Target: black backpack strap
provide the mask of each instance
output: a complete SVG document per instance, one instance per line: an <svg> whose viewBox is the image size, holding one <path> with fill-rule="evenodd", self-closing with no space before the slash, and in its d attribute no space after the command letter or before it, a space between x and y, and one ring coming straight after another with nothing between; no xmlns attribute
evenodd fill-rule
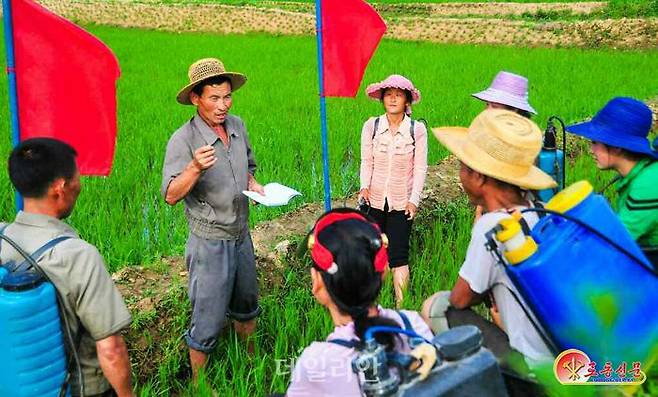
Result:
<svg viewBox="0 0 658 397"><path fill-rule="evenodd" d="M59 236L47 242L33 253L30 256L33 261L37 262L46 252L50 250L55 246L60 243L73 237L70 236ZM23 262L11 269L12 272L24 270L28 269L31 265L29 260L26 258Z"/></svg>
<svg viewBox="0 0 658 397"><path fill-rule="evenodd" d="M332 340L328 340L327 343L331 343L348 348L358 349L359 343L357 340L333 339Z"/></svg>
<svg viewBox="0 0 658 397"><path fill-rule="evenodd" d="M373 130L372 139L374 139L377 133L380 120L380 118L378 117L376 117L374 122L374 126Z"/></svg>
<svg viewBox="0 0 658 397"><path fill-rule="evenodd" d="M534 207L536 208L543 209L545 208L544 203L538 200L536 200L532 202ZM546 216L548 214L544 212L536 212L539 218L540 219Z"/></svg>
<svg viewBox="0 0 658 397"><path fill-rule="evenodd" d="M523 233L527 236L529 236L531 232L529 225L525 219L526 218L521 217L519 220L519 223L522 229Z"/></svg>
<svg viewBox="0 0 658 397"><path fill-rule="evenodd" d="M410 135L412 139L413 144L415 150L415 120L411 119L410 122Z"/></svg>

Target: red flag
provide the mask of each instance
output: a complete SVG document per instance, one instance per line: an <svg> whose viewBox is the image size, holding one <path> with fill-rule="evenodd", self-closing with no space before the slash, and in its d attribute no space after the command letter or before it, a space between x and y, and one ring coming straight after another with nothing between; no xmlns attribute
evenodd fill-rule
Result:
<svg viewBox="0 0 658 397"><path fill-rule="evenodd" d="M370 5L361 0L321 0L323 68L324 86L324 96L345 97L354 97L357 92L366 67L386 29L384 21Z"/></svg>
<svg viewBox="0 0 658 397"><path fill-rule="evenodd" d="M33 137L50 137L59 139L72 145L78 153L78 165L83 175L108 175L111 169L116 139L116 81L120 75L118 61L110 49L98 39L74 24L54 14L30 0L12 0L18 106L21 140Z"/></svg>

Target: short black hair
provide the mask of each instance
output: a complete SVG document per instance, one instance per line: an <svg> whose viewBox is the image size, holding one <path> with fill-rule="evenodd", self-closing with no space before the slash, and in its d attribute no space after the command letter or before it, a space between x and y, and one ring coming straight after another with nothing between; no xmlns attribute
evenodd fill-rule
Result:
<svg viewBox="0 0 658 397"><path fill-rule="evenodd" d="M45 195L50 185L58 178L69 180L74 177L77 170L76 158L77 152L68 144L54 138L33 138L22 141L12 151L8 161L9 175L12 184L21 195L27 198L39 198Z"/></svg>
<svg viewBox="0 0 658 397"><path fill-rule="evenodd" d="M205 86L221 85L226 82L228 82L232 89L232 83L229 77L225 76L215 76L204 80L200 82L200 83L193 87L192 91L199 96L201 96L203 92Z"/></svg>

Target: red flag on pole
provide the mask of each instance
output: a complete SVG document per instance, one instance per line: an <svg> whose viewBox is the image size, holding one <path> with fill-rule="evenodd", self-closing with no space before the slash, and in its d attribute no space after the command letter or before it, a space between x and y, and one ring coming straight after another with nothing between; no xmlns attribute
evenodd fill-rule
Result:
<svg viewBox="0 0 658 397"><path fill-rule="evenodd" d="M354 97L357 92L366 67L386 29L385 23L376 11L367 3L361 0L322 0L322 36L324 96L331 97Z"/></svg>
<svg viewBox="0 0 658 397"><path fill-rule="evenodd" d="M78 165L83 175L108 175L111 169L116 139L116 82L120 75L118 61L110 49L101 41L76 25L54 14L30 0L12 0L13 19L20 134L21 140L33 137L50 137L59 139L72 145L78 153Z"/></svg>

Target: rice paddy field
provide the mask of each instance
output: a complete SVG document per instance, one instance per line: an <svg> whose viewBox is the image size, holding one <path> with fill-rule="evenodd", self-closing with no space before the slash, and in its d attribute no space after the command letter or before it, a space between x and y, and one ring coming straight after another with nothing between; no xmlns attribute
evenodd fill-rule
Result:
<svg viewBox="0 0 658 397"><path fill-rule="evenodd" d="M232 113L241 116L246 123L259 167L257 178L261 183L277 181L300 190L304 197L281 209L252 208L251 224L274 218L307 202L322 200L322 177L314 38L257 34L241 35L182 34L92 26L86 27L112 48L121 63L122 76L118 84L119 130L114 170L108 178L84 178L81 196L70 222L82 236L100 249L111 271L141 264L163 273L167 271L166 257L182 255L187 229L182 206L170 207L159 196L162 160L169 135L193 115L193 108L178 105L174 99L178 89L186 83L188 65L198 58L212 56L221 58L229 70L246 73L249 82L235 94ZM398 72L409 77L423 93L422 101L414 109L414 117L427 119L432 126L467 125L484 107L469 94L484 88L501 68L528 76L531 102L540 114L534 119L543 127L549 115L559 115L568 123L588 118L614 95L625 95L646 99L658 96L658 51L634 51L447 45L386 40L381 43L366 72L360 92L355 99L336 98L328 100L330 160L333 196L348 196L358 189L359 139L362 122L382 111L381 104L368 100L362 92L366 84ZM211 358L205 381L196 388L189 384L189 367L182 337L189 318L185 281L175 276L160 308L135 314L131 332L142 335L131 343L131 357L142 357L133 369L137 375L138 391L139 396L212 396L261 396L286 389L295 357L313 340L323 339L332 328L331 319L310 295L308 259L298 247L302 236L292 236L292 252L286 256L280 281L261 293L264 312L260 318L255 353L250 356L231 330L226 332ZM465 199L425 210L416 224L412 240L412 281L403 307L419 310L422 300L435 291L451 288L470 238L472 211ZM596 172L581 143L572 145L568 181L588 179L601 188L611 176ZM4 167L0 171L0 189L7 197L0 205L0 218L13 218L12 190ZM549 387L554 396L583 396L610 395L611 389L553 387ZM430 137L429 161L436 164L447 156L446 150ZM0 130L8 131L7 98L0 95ZM649 381L637 395L658 395L658 382ZM387 282L380 304L392 307L392 287ZM0 152L6 159L10 150L9 134L0 141ZM0 90L6 91L6 79L1 79Z"/></svg>

